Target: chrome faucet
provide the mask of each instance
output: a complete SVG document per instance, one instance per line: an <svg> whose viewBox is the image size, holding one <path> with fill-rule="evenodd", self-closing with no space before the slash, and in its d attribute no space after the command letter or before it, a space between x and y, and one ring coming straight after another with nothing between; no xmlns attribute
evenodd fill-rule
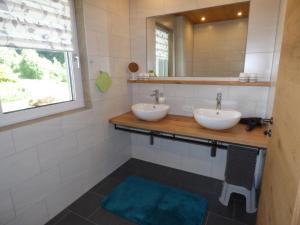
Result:
<svg viewBox="0 0 300 225"><path fill-rule="evenodd" d="M222 107L222 93L217 93L217 99L216 97L217 104L216 107L217 113L218 115L220 110L221 112Z"/></svg>
<svg viewBox="0 0 300 225"><path fill-rule="evenodd" d="M149 95L152 97L155 97L155 104L159 104L159 99L160 93L158 89L154 89L156 90L153 90L153 94Z"/></svg>

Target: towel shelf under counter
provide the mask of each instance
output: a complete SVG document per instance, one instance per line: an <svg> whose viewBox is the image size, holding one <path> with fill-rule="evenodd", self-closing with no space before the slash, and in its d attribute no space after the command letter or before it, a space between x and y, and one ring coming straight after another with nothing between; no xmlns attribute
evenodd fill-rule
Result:
<svg viewBox="0 0 300 225"><path fill-rule="evenodd" d="M159 121L155 122L142 121L134 116L132 112L129 112L110 119L110 123L114 125L115 129L138 134L147 135L150 137L150 144L153 144L155 137L177 141L209 146L211 147L211 155L215 156L217 149L227 149L228 144L240 145L250 147L254 149L261 150L267 149L268 137L264 135L265 127L260 127L250 132L246 132L246 125L239 124L232 128L227 130L218 131L206 129L198 124L193 117L170 115Z"/></svg>

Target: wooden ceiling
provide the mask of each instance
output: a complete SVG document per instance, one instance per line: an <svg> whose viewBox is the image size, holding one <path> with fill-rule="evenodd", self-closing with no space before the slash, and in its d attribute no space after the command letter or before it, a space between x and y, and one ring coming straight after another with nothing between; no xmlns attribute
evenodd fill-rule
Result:
<svg viewBox="0 0 300 225"><path fill-rule="evenodd" d="M198 24L215 22L229 20L244 18L248 18L249 14L250 2L240 2L242 3L237 3L208 8L178 13L177 12L176 16L184 16L190 20L193 24ZM237 16L238 12L242 12L242 16ZM202 17L206 17L205 21L200 20Z"/></svg>

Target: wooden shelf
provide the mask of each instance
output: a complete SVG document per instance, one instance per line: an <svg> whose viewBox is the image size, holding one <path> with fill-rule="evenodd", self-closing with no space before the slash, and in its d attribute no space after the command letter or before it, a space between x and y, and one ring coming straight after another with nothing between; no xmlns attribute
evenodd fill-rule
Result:
<svg viewBox="0 0 300 225"><path fill-rule="evenodd" d="M271 86L271 82L270 81L252 82L229 81L213 80L185 80L167 79L155 79L151 80L128 80L128 83L136 83L155 84L175 84L194 85L219 85L238 86L254 86L265 87L269 87Z"/></svg>
<svg viewBox="0 0 300 225"><path fill-rule="evenodd" d="M165 118L157 122L148 122L140 120L135 117L131 111L122 115L110 119L110 123L121 126L124 126L132 128L148 130L149 131L156 131L185 136L195 138L199 138L219 141L224 142L251 146L259 148L267 148L268 137L264 135L265 127L257 128L250 132L246 132L246 125L239 124L232 128L227 130L219 131L210 130L205 128L201 126L195 121L193 117L169 115Z"/></svg>

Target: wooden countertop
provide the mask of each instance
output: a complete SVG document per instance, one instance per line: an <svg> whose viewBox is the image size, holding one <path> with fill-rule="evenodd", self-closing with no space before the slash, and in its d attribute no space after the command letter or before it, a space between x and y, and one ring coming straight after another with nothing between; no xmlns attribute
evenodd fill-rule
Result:
<svg viewBox="0 0 300 225"><path fill-rule="evenodd" d="M201 126L195 121L193 117L181 116L169 115L165 118L157 122L149 122L140 120L134 116L132 112L129 112L110 119L110 123L117 125L125 126L132 128L143 129L151 131L157 131L174 134L191 137L207 139L226 142L262 148L267 148L268 137L264 135L264 128L257 128L250 132L246 132L246 125L239 124L232 128L227 130L219 131L210 130L205 128Z"/></svg>

